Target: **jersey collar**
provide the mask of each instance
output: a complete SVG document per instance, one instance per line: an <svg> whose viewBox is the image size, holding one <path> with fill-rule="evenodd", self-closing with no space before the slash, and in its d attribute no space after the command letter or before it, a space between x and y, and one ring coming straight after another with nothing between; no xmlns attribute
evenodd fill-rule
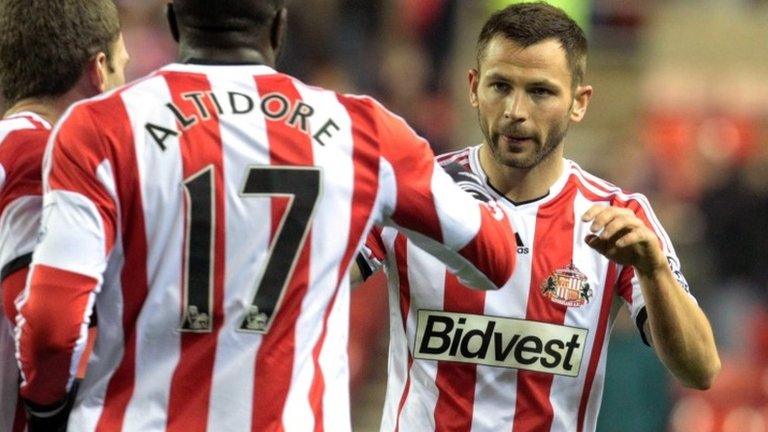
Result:
<svg viewBox="0 0 768 432"><path fill-rule="evenodd" d="M254 64L209 64L187 63L171 63L161 68L160 71L163 72L167 71L171 72L194 73L206 74L209 73L248 73L254 75L268 75L277 73L274 69L266 65Z"/></svg>
<svg viewBox="0 0 768 432"><path fill-rule="evenodd" d="M572 168L573 162L565 158L562 171L557 179L549 189L548 193L540 198L515 204L490 186L487 176L482 167L479 160L479 151L482 144L470 147L470 154L469 161L472 172L479 176L489 193L500 202L505 204L508 208L515 209L524 209L543 205L557 198L564 189L570 175Z"/></svg>

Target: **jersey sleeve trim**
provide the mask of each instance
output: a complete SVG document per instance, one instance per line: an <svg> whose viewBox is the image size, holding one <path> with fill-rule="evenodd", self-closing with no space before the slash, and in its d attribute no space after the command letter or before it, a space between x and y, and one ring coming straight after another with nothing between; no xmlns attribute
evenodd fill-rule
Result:
<svg viewBox="0 0 768 432"><path fill-rule="evenodd" d="M645 332L644 327L647 320L647 311L645 306L643 306L638 313L635 320L636 325L638 329L643 342L647 346L651 347L649 340Z"/></svg>
<svg viewBox="0 0 768 432"><path fill-rule="evenodd" d="M5 280L9 276L19 270L27 267L31 264L32 258L33 253L28 253L15 258L2 267L0 271L0 281Z"/></svg>
<svg viewBox="0 0 768 432"><path fill-rule="evenodd" d="M356 257L356 264L360 270L363 281L367 280L372 276L374 272L372 268L368 263L365 257L359 252Z"/></svg>

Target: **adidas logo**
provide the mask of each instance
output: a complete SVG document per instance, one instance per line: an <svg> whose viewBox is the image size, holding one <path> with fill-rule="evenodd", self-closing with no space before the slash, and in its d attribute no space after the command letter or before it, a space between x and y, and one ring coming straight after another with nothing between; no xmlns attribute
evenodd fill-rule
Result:
<svg viewBox="0 0 768 432"><path fill-rule="evenodd" d="M520 254L528 254L530 253L530 249L524 245L524 244L518 232L516 232L515 235L516 242L517 248L517 253Z"/></svg>

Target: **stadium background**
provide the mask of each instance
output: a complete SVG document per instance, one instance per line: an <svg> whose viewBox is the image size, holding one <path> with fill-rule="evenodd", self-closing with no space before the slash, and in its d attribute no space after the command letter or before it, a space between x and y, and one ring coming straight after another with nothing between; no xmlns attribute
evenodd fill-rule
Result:
<svg viewBox="0 0 768 432"><path fill-rule="evenodd" d="M712 321L724 367L713 389L705 393L686 391L675 385L649 348L644 346L625 312L614 328L610 343L606 388L598 430L602 432L768 432L768 201L768 0L551 0L571 14L588 32L590 47L587 81L596 89L586 120L572 129L566 139L566 155L593 172L627 189L646 192L675 244L691 287ZM347 92L372 94L405 118L441 152L479 143L482 139L467 97L466 71L473 66L474 42L486 16L511 0L288 0L290 16L288 45L278 67L309 83ZM353 294L350 354L353 377L353 419L356 431L377 431L386 376L387 302L383 279L378 276ZM175 47L166 29L163 0L118 0L125 37L132 59L128 72L130 80L174 59Z"/></svg>

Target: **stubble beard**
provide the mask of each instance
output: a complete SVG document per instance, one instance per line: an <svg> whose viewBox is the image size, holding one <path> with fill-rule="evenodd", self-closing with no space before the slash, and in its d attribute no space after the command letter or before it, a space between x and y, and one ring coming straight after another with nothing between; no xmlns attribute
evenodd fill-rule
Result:
<svg viewBox="0 0 768 432"><path fill-rule="evenodd" d="M552 154L552 152L560 146L568 130L570 123L567 118L560 123L554 126L549 132L546 140L543 144L539 135L532 138L535 147L533 153L525 157L519 157L516 155L506 156L499 143L502 134L495 132L491 133L487 123L478 110L477 112L478 118L483 135L490 148L494 160L501 165L511 168L520 169L530 169L535 167ZM514 127L506 130L507 132L515 133Z"/></svg>

